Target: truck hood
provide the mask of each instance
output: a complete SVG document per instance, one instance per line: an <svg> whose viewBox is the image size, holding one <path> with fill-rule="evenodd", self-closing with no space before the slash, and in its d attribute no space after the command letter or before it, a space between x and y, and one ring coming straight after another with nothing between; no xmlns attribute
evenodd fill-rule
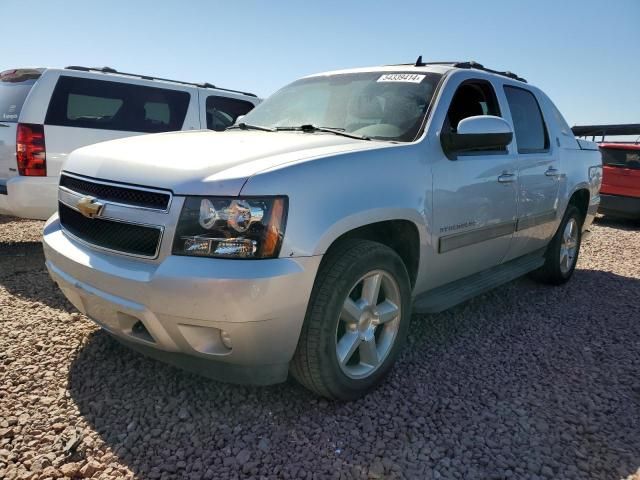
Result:
<svg viewBox="0 0 640 480"><path fill-rule="evenodd" d="M105 142L78 149L70 154L64 166L64 171L100 179L171 190L176 195L238 195L247 178L261 171L278 167L287 163L354 151L381 147L388 143L361 140L321 133L243 131L233 130L225 132L199 131L177 132L133 137Z"/></svg>

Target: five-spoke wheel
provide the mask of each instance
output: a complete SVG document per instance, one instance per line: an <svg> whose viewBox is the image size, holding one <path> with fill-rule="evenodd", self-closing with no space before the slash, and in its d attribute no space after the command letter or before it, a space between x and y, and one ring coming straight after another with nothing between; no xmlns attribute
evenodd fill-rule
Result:
<svg viewBox="0 0 640 480"><path fill-rule="evenodd" d="M410 319L410 282L407 270L402 260L394 250L382 244L365 240L346 240L334 246L324 258L316 279L296 352L291 364L291 372L298 381L308 388L326 397L346 400L360 397L380 383L393 365L405 341Z"/></svg>
<svg viewBox="0 0 640 480"><path fill-rule="evenodd" d="M361 378L368 375L382 363L390 351L398 331L401 312L399 286L389 273L379 270L374 270L366 274L356 282L343 304L336 330L336 352L339 364L343 372L350 378Z"/></svg>

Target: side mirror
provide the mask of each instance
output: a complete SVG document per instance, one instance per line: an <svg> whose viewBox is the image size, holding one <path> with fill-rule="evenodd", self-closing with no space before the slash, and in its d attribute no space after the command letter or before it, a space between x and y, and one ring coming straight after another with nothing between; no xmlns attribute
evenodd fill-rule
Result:
<svg viewBox="0 0 640 480"><path fill-rule="evenodd" d="M495 116L483 115L481 116L474 116L466 118L459 122L457 132L453 133L442 133L440 137L442 148L449 159L456 159L456 154L476 150L503 150L510 144L513 138L513 132L511 126L503 118Z"/></svg>

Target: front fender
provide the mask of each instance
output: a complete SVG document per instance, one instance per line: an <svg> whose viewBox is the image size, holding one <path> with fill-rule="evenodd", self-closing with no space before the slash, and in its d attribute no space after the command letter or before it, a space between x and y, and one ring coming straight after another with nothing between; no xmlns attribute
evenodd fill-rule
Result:
<svg viewBox="0 0 640 480"><path fill-rule="evenodd" d="M354 213L345 217L330 225L317 242L314 249L313 255L323 255L336 240L343 235L355 229L375 223L394 220L405 220L413 223L416 227L418 231L421 245L427 244L427 230L424 218L415 210L399 208L375 208L368 210Z"/></svg>
<svg viewBox="0 0 640 480"><path fill-rule="evenodd" d="M280 255L286 257L323 255L336 238L352 230L373 223L390 220L408 220L415 224L419 232L421 246L427 245L429 239L428 226L431 216L431 174L425 153L419 145L401 145L383 144L378 149L335 155L291 164L257 174L251 177L243 188L242 195L287 195L289 199L289 210L283 244Z"/></svg>

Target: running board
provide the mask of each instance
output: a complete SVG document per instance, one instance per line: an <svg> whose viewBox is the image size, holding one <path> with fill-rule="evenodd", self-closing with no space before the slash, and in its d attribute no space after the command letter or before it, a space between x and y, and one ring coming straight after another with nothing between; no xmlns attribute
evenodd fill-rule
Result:
<svg viewBox="0 0 640 480"><path fill-rule="evenodd" d="M438 313L520 277L542 266L545 261L543 249L533 253L510 261L464 278L433 289L420 295L414 300L413 309L414 313Z"/></svg>

